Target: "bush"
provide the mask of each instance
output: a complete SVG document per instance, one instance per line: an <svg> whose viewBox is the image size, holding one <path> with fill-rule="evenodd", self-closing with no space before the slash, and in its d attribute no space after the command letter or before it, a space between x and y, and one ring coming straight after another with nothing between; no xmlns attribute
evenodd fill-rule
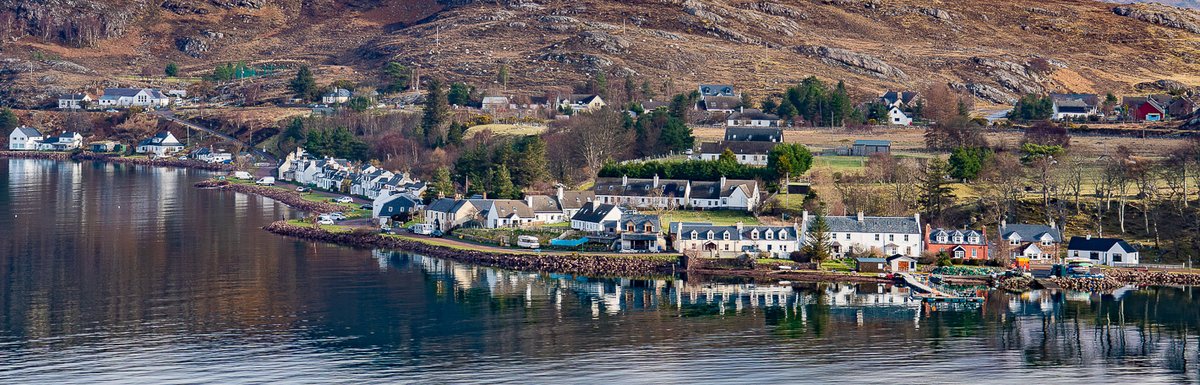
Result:
<svg viewBox="0 0 1200 385"><path fill-rule="evenodd" d="M937 266L942 267L952 266L953 264L951 258L947 255L942 254L938 257L937 262Z"/></svg>
<svg viewBox="0 0 1200 385"><path fill-rule="evenodd" d="M792 251L789 255L790 260L799 263L811 263L811 259L808 255L798 250L796 251Z"/></svg>

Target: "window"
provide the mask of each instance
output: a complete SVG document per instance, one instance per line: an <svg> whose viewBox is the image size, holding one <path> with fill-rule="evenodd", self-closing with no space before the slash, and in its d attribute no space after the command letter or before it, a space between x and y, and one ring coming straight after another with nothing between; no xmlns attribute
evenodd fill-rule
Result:
<svg viewBox="0 0 1200 385"><path fill-rule="evenodd" d="M1118 253L1114 253L1113 255L1112 253L1112 262L1116 263L1121 262L1123 262L1123 254Z"/></svg>
<svg viewBox="0 0 1200 385"><path fill-rule="evenodd" d="M972 249L971 252L971 258L973 259L977 259L978 257L978 250L976 249Z"/></svg>
<svg viewBox="0 0 1200 385"><path fill-rule="evenodd" d="M724 246L724 250L727 251L730 249L730 245L729 244L725 244Z"/></svg>
<svg viewBox="0 0 1200 385"><path fill-rule="evenodd" d="M875 234L874 236L874 240L877 241L881 240L880 239L880 234Z"/></svg>
<svg viewBox="0 0 1200 385"><path fill-rule="evenodd" d="M889 242L894 241L894 234L889 234L888 236L888 240Z"/></svg>
<svg viewBox="0 0 1200 385"><path fill-rule="evenodd" d="M757 230L753 230L750 235L752 240L756 240L759 238L759 234Z"/></svg>
<svg viewBox="0 0 1200 385"><path fill-rule="evenodd" d="M728 240L730 239L730 235L727 231L723 233L723 240Z"/></svg>
<svg viewBox="0 0 1200 385"><path fill-rule="evenodd" d="M836 240L837 238L837 234L835 233L831 233L830 236L830 238Z"/></svg>
<svg viewBox="0 0 1200 385"><path fill-rule="evenodd" d="M714 239L714 235L712 231L709 231L707 234L707 238L708 240L712 240Z"/></svg>
<svg viewBox="0 0 1200 385"><path fill-rule="evenodd" d="M1099 253L1097 252L1091 252L1089 258L1094 260L1098 260L1099 258Z"/></svg>
<svg viewBox="0 0 1200 385"><path fill-rule="evenodd" d="M962 250L956 250L955 253L955 258L959 258L960 259L964 257L964 251Z"/></svg>
<svg viewBox="0 0 1200 385"><path fill-rule="evenodd" d="M654 232L654 230L653 225L649 224L646 224L644 228L645 229L644 231L648 233L650 233Z"/></svg>
<svg viewBox="0 0 1200 385"><path fill-rule="evenodd" d="M907 242L911 239L909 239L909 234L905 234L904 237L904 241Z"/></svg>
<svg viewBox="0 0 1200 385"><path fill-rule="evenodd" d="M1045 246L1050 246L1052 243L1052 241L1050 240L1044 240L1040 243Z"/></svg>
<svg viewBox="0 0 1200 385"><path fill-rule="evenodd" d="M769 240L775 239L774 238L774 233L770 231L766 231L765 234L765 238Z"/></svg>
<svg viewBox="0 0 1200 385"><path fill-rule="evenodd" d="M769 244L767 246L767 251L772 251L772 246L773 245Z"/></svg>
<svg viewBox="0 0 1200 385"><path fill-rule="evenodd" d="M788 251L787 249L787 245L781 245L781 251L787 252Z"/></svg>
<svg viewBox="0 0 1200 385"><path fill-rule="evenodd" d="M1017 245L1019 244L1019 240L1015 239L1010 239L1010 245Z"/></svg>
<svg viewBox="0 0 1200 385"><path fill-rule="evenodd" d="M782 239L787 239L787 234L785 230L780 230L779 237L779 239L784 240Z"/></svg>

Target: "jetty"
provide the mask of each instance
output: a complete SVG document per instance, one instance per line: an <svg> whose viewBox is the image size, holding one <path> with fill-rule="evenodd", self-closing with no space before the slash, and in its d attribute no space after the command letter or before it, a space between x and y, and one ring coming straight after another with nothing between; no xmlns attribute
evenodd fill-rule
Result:
<svg viewBox="0 0 1200 385"><path fill-rule="evenodd" d="M961 303L982 302L984 298L976 297L969 297L950 294L941 291L923 282L911 274L907 273L902 273L898 275L904 283L916 291L925 295L913 295L925 302L938 302Z"/></svg>

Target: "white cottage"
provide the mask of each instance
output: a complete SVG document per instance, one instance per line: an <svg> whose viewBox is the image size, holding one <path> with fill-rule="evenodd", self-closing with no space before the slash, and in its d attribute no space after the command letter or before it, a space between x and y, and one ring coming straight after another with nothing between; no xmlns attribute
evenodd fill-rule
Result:
<svg viewBox="0 0 1200 385"><path fill-rule="evenodd" d="M750 255L755 256L764 253L773 258L788 258L791 252L798 250L801 244L800 229L796 226L745 226L741 221L732 226L715 226L710 223L685 223L678 222L670 224L670 231L674 240L673 246L678 252L691 253L714 257L733 257L741 255Z"/></svg>
<svg viewBox="0 0 1200 385"><path fill-rule="evenodd" d="M31 150L37 150L38 145L44 138L41 132L35 128L27 126L18 126L9 134L9 149L18 151Z"/></svg>
<svg viewBox="0 0 1200 385"><path fill-rule="evenodd" d="M1068 245L1068 257L1090 259L1093 263L1110 266L1135 266L1139 264L1139 252L1124 240L1112 238L1094 238L1089 235L1085 237L1072 237Z"/></svg>
<svg viewBox="0 0 1200 385"><path fill-rule="evenodd" d="M869 217L860 212L855 216L828 216L824 217L829 229L830 244L833 254L840 258L852 254L862 255L869 253L875 253L880 255L893 256L898 254L913 257L920 257L923 249L923 238L921 234L920 215L915 213L912 217ZM806 210L802 216L804 235L813 218Z"/></svg>
<svg viewBox="0 0 1200 385"><path fill-rule="evenodd" d="M136 149L136 153L151 154L159 156L163 156L176 153L183 150L184 146L173 134L168 131L163 131L150 138L145 139L139 143Z"/></svg>
<svg viewBox="0 0 1200 385"><path fill-rule="evenodd" d="M160 107L167 106L171 99L157 90L146 88L108 88L98 100L98 104L102 107Z"/></svg>

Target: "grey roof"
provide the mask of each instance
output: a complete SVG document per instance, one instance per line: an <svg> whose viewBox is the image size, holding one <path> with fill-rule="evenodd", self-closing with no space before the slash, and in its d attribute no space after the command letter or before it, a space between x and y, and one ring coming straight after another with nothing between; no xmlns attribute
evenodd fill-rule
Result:
<svg viewBox="0 0 1200 385"><path fill-rule="evenodd" d="M573 104L589 104L595 99L600 96L593 94L573 94L568 96L567 101Z"/></svg>
<svg viewBox="0 0 1200 385"><path fill-rule="evenodd" d="M728 120L769 120L776 121L781 119L777 115L764 113L764 112L758 109L742 109L744 110L731 114L728 118Z"/></svg>
<svg viewBox="0 0 1200 385"><path fill-rule="evenodd" d="M724 141L720 142L707 142L701 144L701 154L718 154L723 153L726 148L735 154L754 155L764 155L769 153L773 148L779 144L778 142L764 141Z"/></svg>
<svg viewBox="0 0 1200 385"><path fill-rule="evenodd" d="M1065 94L1053 93L1049 95L1054 103L1059 104L1071 100L1078 100L1082 102L1084 106L1093 107L1099 105L1099 96L1096 94Z"/></svg>
<svg viewBox="0 0 1200 385"><path fill-rule="evenodd" d="M711 230L714 234L714 240L723 240L725 232L730 235L730 240L734 240L751 239L750 235L753 231L757 230L761 233L768 231L778 234L779 231L784 231L788 236L788 240L796 240L797 233L795 228L790 226L751 226L743 225L742 231L738 231L736 225L722 226L716 226L709 223L672 223L672 229L682 226L679 233L680 239L706 239L706 234ZM697 238L690 238L690 233L694 231L697 233ZM765 239L762 235L759 240Z"/></svg>
<svg viewBox="0 0 1200 385"><path fill-rule="evenodd" d="M447 213L451 211L456 205L457 201L453 199L449 198L441 198L434 201L429 205L427 206L426 210L431 211L442 212Z"/></svg>
<svg viewBox="0 0 1200 385"><path fill-rule="evenodd" d="M999 230L1001 230L1002 237L1006 239L1010 238L1011 234L1015 233L1019 235L1022 241L1038 240L1043 234L1048 234L1052 237L1054 242L1061 243L1062 239L1061 233L1058 229L1044 225L1022 224L1007 224Z"/></svg>
<svg viewBox="0 0 1200 385"><path fill-rule="evenodd" d="M706 182L696 181L692 182L690 199L718 199L722 197L729 197L735 190L742 189L745 195L749 197L753 191L751 186L758 184L753 180L726 180L724 188L721 188L721 182Z"/></svg>
<svg viewBox="0 0 1200 385"><path fill-rule="evenodd" d="M715 96L735 96L733 85L705 84L700 84L698 90L702 96L706 97Z"/></svg>
<svg viewBox="0 0 1200 385"><path fill-rule="evenodd" d="M704 99L702 103L705 110L734 110L741 106L742 102L741 97L731 96L711 96Z"/></svg>
<svg viewBox="0 0 1200 385"><path fill-rule="evenodd" d="M979 231L971 230L950 230L939 228L932 230L928 236L928 242L932 244L960 244L981 245L985 244L986 241ZM947 240L944 243L936 241L939 236L945 235ZM956 236L962 237L963 241L961 242L953 242ZM978 237L976 242L973 243L969 241L972 236Z"/></svg>
<svg viewBox="0 0 1200 385"><path fill-rule="evenodd" d="M77 94L66 94L59 97L60 100L82 100L88 95L80 93L75 93Z"/></svg>
<svg viewBox="0 0 1200 385"><path fill-rule="evenodd" d="M882 258L856 258L856 261L860 263L886 263L887 261L886 259Z"/></svg>
<svg viewBox="0 0 1200 385"><path fill-rule="evenodd" d="M562 208L556 198L548 195L530 195L526 197L528 202L527 203L534 212L561 212Z"/></svg>
<svg viewBox="0 0 1200 385"><path fill-rule="evenodd" d="M613 210L618 208L616 206L609 204L603 204L595 202L589 202L582 207L571 219L572 220L593 223L599 223Z"/></svg>
<svg viewBox="0 0 1200 385"><path fill-rule="evenodd" d="M633 222L636 232L641 232L647 222L652 225L656 233L662 230L660 218L658 215L644 214L622 214L619 220L613 224L618 224L623 228L626 223Z"/></svg>
<svg viewBox="0 0 1200 385"><path fill-rule="evenodd" d="M623 196L651 196L674 197L680 198L684 197L689 182L685 180L660 179L656 188L653 179L628 178L628 184L623 184L623 178L598 178L592 190L596 195Z"/></svg>
<svg viewBox="0 0 1200 385"><path fill-rule="evenodd" d="M1110 251L1114 245L1119 245L1124 252L1129 253L1137 252L1138 251L1125 241L1121 239L1109 238L1091 238L1075 236L1071 238L1068 247L1069 250L1092 251Z"/></svg>
<svg viewBox="0 0 1200 385"><path fill-rule="evenodd" d="M348 90L340 88L336 88L323 96L330 97L350 97L352 93Z"/></svg>
<svg viewBox="0 0 1200 385"><path fill-rule="evenodd" d="M397 197L383 204L380 208L380 214L389 216L403 212L412 212L420 206L420 201L410 196L403 194L395 196Z"/></svg>
<svg viewBox="0 0 1200 385"><path fill-rule="evenodd" d="M662 107L664 108L669 107L669 102L655 101L651 100L651 101L642 102L641 106L644 111L652 111L655 109Z"/></svg>
<svg viewBox="0 0 1200 385"><path fill-rule="evenodd" d="M826 216L825 220L829 227L829 232L846 233L844 232L867 233L886 233L909 234L921 234L920 225L915 217L864 217L860 222L856 216Z"/></svg>
<svg viewBox="0 0 1200 385"><path fill-rule="evenodd" d="M20 126L15 128L14 132L20 132L27 137L41 137L43 136L41 132L35 128L27 126Z"/></svg>
<svg viewBox="0 0 1200 385"><path fill-rule="evenodd" d="M146 88L106 88L102 97L103 98L112 99L122 97L132 97L143 91L147 91L152 98L166 98L160 91Z"/></svg>
<svg viewBox="0 0 1200 385"><path fill-rule="evenodd" d="M589 202L595 200L595 191L563 191L563 199L559 203L563 209L579 209Z"/></svg>
<svg viewBox="0 0 1200 385"><path fill-rule="evenodd" d="M854 146L861 146L859 145L868 146L891 146L891 140L857 140L854 142Z"/></svg>
<svg viewBox="0 0 1200 385"><path fill-rule="evenodd" d="M637 241L635 240L650 241L654 241L658 239L659 235L655 234L637 233L622 233L620 237L622 240Z"/></svg>
<svg viewBox="0 0 1200 385"><path fill-rule="evenodd" d="M783 132L781 128L777 127L744 127L733 126L725 128L725 142L740 141L752 141L775 142L781 142L783 137Z"/></svg>
<svg viewBox="0 0 1200 385"><path fill-rule="evenodd" d="M515 215L522 218L531 218L535 216L534 211L527 205L523 202L518 200L492 200L490 206L481 206L484 207L488 207L488 210L495 210L499 218L507 218Z"/></svg>
<svg viewBox="0 0 1200 385"><path fill-rule="evenodd" d="M918 95L916 92L906 91L899 92L895 91L887 91L881 98L885 103L892 104L899 100L903 104L908 104L912 102Z"/></svg>

